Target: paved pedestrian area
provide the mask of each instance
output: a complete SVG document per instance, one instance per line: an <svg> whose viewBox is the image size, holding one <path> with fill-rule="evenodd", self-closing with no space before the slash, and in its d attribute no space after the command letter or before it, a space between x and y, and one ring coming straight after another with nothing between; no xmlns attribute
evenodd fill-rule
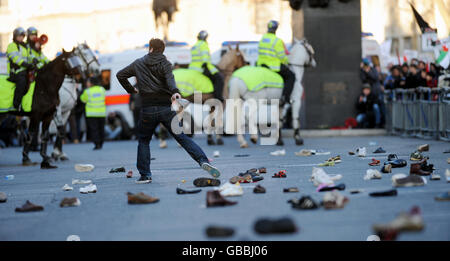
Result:
<svg viewBox="0 0 450 261"><path fill-rule="evenodd" d="M188 189L194 187L192 183L196 177L209 177L172 139L168 141L168 148L160 149L156 140L152 140L152 160L153 184L134 184L138 174L135 166L137 147L137 141L107 142L102 151L92 151L93 144L66 145L64 149L71 159L67 162L57 162L58 168L53 170L41 170L39 166L21 167L21 148L9 148L0 151L0 190L8 194L8 202L0 204L0 240L49 240L64 241L70 235L77 235L82 240L208 240L204 229L209 225L221 225L235 228L235 234L228 240L346 240L365 241L372 233L371 224L391 222L400 211L408 211L414 204L421 208L425 224L424 231L399 234L398 240L450 240L450 202L439 202L434 200L435 196L450 190L450 183L445 182L445 169L450 167L446 160L450 155L442 153L450 147L450 143L384 136L370 137L314 138L306 139L305 146L297 147L291 139L285 139L286 156L271 156L270 152L281 148L276 146L260 146L252 145L247 149L240 149L234 137L226 137L224 146L207 146L205 137L198 136L194 139L222 172L220 179L224 183L233 176L250 168L264 166L268 170L260 184L267 189L267 194L253 194L253 187L259 183L244 184L244 196L227 198L239 202L235 206L206 208L206 192L213 188L203 188L199 194L179 195L175 193L177 186ZM423 187L399 188L397 197L372 198L368 193L392 188L391 174L384 174L381 180L363 180L372 156L371 152L381 145L389 153L395 153L401 158L408 160L408 167L393 170L393 174L400 173L409 174L409 155L422 143L430 143L430 151L424 153L437 168L435 172L441 175L441 181L430 181ZM329 174L342 174L343 178L336 183L346 183L347 190L341 192L351 200L343 209L302 211L293 209L287 202L291 198L309 194L318 202L324 197L309 180L313 166L335 155L341 155L342 163L324 169ZM255 220L263 217L276 218L285 216L291 217L300 229L296 234L262 236L255 233L253 227ZM127 205L126 192L141 192L160 198L160 203L146 205ZM83 185L71 185L72 179L91 179L99 187L96 194L80 194L78 189ZM44 212L16 213L15 208L23 205L28 200L45 207ZM331 155L303 157L296 156L294 152L304 148L329 150ZM59 203L65 197L78 197L81 201L80 207L60 208ZM347 155L349 151L361 146L367 147L369 154L365 159ZM128 180L123 173L109 174L109 169L123 166L134 171L134 177ZM86 173L75 172L74 167L75 163L90 163L95 165L94 171ZM287 179L272 179L271 175L282 168L287 171ZM299 187L300 193L283 193L283 188ZM74 187L73 191L65 192L60 188L66 183ZM351 195L350 189L364 189L364 193ZM374 157L384 162L388 154L378 154ZM31 153L32 160L40 162L39 153ZM213 158L214 150L220 150L220 158ZM5 180L6 175L15 175L14 180ZM237 154L248 154L248 157L233 157Z"/></svg>

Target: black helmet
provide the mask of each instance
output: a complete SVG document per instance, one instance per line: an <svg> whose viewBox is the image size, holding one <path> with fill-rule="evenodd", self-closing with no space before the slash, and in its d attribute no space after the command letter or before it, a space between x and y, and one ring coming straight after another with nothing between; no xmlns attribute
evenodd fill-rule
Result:
<svg viewBox="0 0 450 261"><path fill-rule="evenodd" d="M199 32L197 37L199 41L200 40L206 40L208 36L208 32L205 30L203 30Z"/></svg>
<svg viewBox="0 0 450 261"><path fill-rule="evenodd" d="M29 36L34 34L36 35L38 34L38 30L34 27L32 26L28 28L27 30L27 34L28 38Z"/></svg>
<svg viewBox="0 0 450 261"><path fill-rule="evenodd" d="M271 33L275 33L278 27L279 23L277 21L273 20L271 20L268 24L268 32Z"/></svg>
<svg viewBox="0 0 450 261"><path fill-rule="evenodd" d="M14 29L13 34L13 38L14 40L17 36L21 36L21 35L25 36L25 32L24 28L20 27L19 27L15 29Z"/></svg>

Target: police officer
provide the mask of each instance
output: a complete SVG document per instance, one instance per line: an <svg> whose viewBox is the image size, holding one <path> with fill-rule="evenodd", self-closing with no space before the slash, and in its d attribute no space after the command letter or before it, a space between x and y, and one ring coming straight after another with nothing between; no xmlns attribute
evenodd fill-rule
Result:
<svg viewBox="0 0 450 261"><path fill-rule="evenodd" d="M284 81L284 86L280 104L282 107L285 103L290 101L290 97L294 86L295 80L295 75L288 67L288 52L283 41L276 36L276 31L278 27L278 21L271 20L268 24L268 32L265 34L263 36L259 43L258 50L258 55L257 66L264 66L277 73L281 75Z"/></svg>
<svg viewBox="0 0 450 261"><path fill-rule="evenodd" d="M214 97L218 99L223 102L223 94L224 82L223 77L216 67L211 63L211 59L209 46L206 40L208 36L207 31L203 30L199 32L197 37L198 41L196 43L191 49L191 62L189 65L189 69L197 70L202 73L210 79L214 86Z"/></svg>
<svg viewBox="0 0 450 261"><path fill-rule="evenodd" d="M100 85L100 81L99 77L91 77L87 82L87 87L79 98L84 103L86 103L85 109L86 119L86 123L88 130L90 134L90 138L95 144L94 150L98 150L102 148L103 143L104 139L104 130L106 114L105 97L105 89Z"/></svg>
<svg viewBox="0 0 450 261"><path fill-rule="evenodd" d="M50 62L48 58L44 55L42 51L41 44L38 37L38 30L34 27L32 26L27 29L27 46L29 54L32 60L36 65L37 69L39 69Z"/></svg>
<svg viewBox="0 0 450 261"><path fill-rule="evenodd" d="M7 70L10 76L8 80L14 82L16 86L14 93L13 105L16 110L20 110L22 98L28 90L28 79L27 70L33 70L35 66L30 59L30 57L25 43L24 42L25 34L25 30L21 27L17 27L13 32L13 42L8 45L6 55L7 53Z"/></svg>

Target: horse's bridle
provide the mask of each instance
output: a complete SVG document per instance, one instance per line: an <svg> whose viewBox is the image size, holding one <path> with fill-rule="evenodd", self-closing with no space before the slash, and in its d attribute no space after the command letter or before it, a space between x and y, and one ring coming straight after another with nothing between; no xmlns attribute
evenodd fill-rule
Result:
<svg viewBox="0 0 450 261"><path fill-rule="evenodd" d="M313 54L310 49L306 46L306 42L305 40L301 40L300 42L304 47L307 52L309 57L309 60L306 66L304 63L303 65L297 64L289 63L289 65L300 67L310 67L312 63L313 55Z"/></svg>

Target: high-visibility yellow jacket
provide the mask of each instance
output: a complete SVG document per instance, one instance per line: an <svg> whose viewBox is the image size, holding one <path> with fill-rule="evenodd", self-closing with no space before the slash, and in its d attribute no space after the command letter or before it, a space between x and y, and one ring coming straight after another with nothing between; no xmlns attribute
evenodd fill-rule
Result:
<svg viewBox="0 0 450 261"><path fill-rule="evenodd" d="M286 49L283 41L274 34L272 33L265 33L259 43L258 50L258 55L257 66L262 66L260 65L266 64L272 71L279 72L281 64L288 64L288 58L286 53Z"/></svg>
<svg viewBox="0 0 450 261"><path fill-rule="evenodd" d="M41 69L44 65L48 64L50 61L43 53L42 51L39 52L32 48L28 45L28 50L31 61L35 58L40 62L36 65L37 67L37 69Z"/></svg>
<svg viewBox="0 0 450 261"><path fill-rule="evenodd" d="M234 72L232 76L240 79L245 82L249 91L258 91L264 88L283 88L284 84L282 77L277 73L270 70L264 67L244 66Z"/></svg>
<svg viewBox="0 0 450 261"><path fill-rule="evenodd" d="M209 70L213 75L218 72L217 68L211 63L210 50L207 42L203 40L198 40L196 44L191 48L191 62L189 65L189 69L198 70L196 71L203 72L203 68L202 67L203 63L206 63Z"/></svg>
<svg viewBox="0 0 450 261"><path fill-rule="evenodd" d="M13 42L8 45L6 54L8 59L7 60L7 71L9 75L12 72L14 75L27 69L22 65L24 62L29 63L29 55L28 51L26 47L20 44Z"/></svg>
<svg viewBox="0 0 450 261"><path fill-rule="evenodd" d="M92 86L92 87L85 89L80 98L83 103L86 103L85 109L86 117L106 117L105 93L105 89L101 86Z"/></svg>
<svg viewBox="0 0 450 261"><path fill-rule="evenodd" d="M173 70L173 74L176 82L177 87L179 90L182 97L186 97L191 95L195 93L213 93L214 90L213 85L210 79L201 73L195 70L181 68Z"/></svg>

